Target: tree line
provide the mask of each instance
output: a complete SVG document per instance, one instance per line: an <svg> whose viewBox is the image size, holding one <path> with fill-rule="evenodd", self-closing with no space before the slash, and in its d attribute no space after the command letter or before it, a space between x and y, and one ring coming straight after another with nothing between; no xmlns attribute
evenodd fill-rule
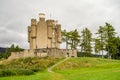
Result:
<svg viewBox="0 0 120 80"><path fill-rule="evenodd" d="M77 49L79 53L83 56L92 56L93 54L92 55L93 49L95 53L103 58L105 57L110 58L116 58L120 57L118 55L120 48L120 40L119 36L116 36L117 32L116 34L114 27L111 24L107 23L106 22L104 26L99 26L99 27L96 33L93 34L97 37L92 38L94 37L92 37L93 33L87 28L84 28L81 32L77 31L77 29L70 31L63 30L62 33L62 41L66 43L66 49ZM106 55L104 54L105 52L106 54Z"/></svg>
<svg viewBox="0 0 120 80"><path fill-rule="evenodd" d="M7 59L11 54L11 52L17 52L22 51L24 50L17 45L15 46L13 43L10 48L6 48L4 53L0 53L0 59L5 58L3 59Z"/></svg>

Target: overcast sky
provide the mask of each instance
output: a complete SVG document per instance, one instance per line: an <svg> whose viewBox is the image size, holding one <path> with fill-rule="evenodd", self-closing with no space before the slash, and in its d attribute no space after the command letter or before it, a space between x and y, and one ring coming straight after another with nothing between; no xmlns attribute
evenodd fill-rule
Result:
<svg viewBox="0 0 120 80"><path fill-rule="evenodd" d="M8 47L13 43L17 45L20 45L20 47L25 48L29 48L29 45L27 41L27 26L31 24L30 23L31 18L35 18L38 19L38 14L41 13L45 13L46 15L46 19L52 18L58 20L61 25L62 25L62 29L72 30L77 28L80 32L84 27L88 27L94 34L99 26L101 25L102 26L107 22L111 23L114 27L118 33L119 36L120 34L120 0L0 0L0 47Z"/></svg>

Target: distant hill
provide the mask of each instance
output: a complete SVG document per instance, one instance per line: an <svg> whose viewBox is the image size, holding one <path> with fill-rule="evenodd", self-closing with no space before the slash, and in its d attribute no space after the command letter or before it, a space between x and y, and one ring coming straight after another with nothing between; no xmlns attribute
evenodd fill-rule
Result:
<svg viewBox="0 0 120 80"><path fill-rule="evenodd" d="M5 53L5 52L7 48L0 47L0 53Z"/></svg>

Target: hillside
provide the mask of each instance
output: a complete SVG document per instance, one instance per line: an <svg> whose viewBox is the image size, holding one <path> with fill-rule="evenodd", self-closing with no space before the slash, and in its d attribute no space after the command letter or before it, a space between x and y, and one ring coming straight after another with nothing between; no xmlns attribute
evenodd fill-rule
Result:
<svg viewBox="0 0 120 80"><path fill-rule="evenodd" d="M64 76L66 80L120 80L120 61L118 60L101 59L99 58L86 58L82 57L84 58L71 58L63 63L59 65L55 68L54 67L54 71L58 73L63 75Z"/></svg>
<svg viewBox="0 0 120 80"><path fill-rule="evenodd" d="M41 58L37 57L33 58L27 57L29 58L25 58L10 60L4 60L2 61L1 59L0 68L0 77L10 76L14 76L18 75L16 76L25 75L31 75L37 72L41 72L45 71L48 67L53 65L61 59L57 59L52 57Z"/></svg>
<svg viewBox="0 0 120 80"><path fill-rule="evenodd" d="M54 70L64 70L71 69L75 69L80 68L78 69L85 68L100 68L98 67L103 68L101 67L105 68L106 66L106 68L110 67L108 68L112 67L112 68L116 66L114 65L119 65L120 63L120 61L119 60L115 60L107 59L95 58L84 57L80 58L71 58L66 61L63 63L57 66Z"/></svg>
<svg viewBox="0 0 120 80"><path fill-rule="evenodd" d="M62 63L57 65L53 70L54 70L54 73L49 73L47 70L43 72L38 72L33 75L27 76L20 76L6 77L0 78L0 80L17 80L15 79L20 80L120 80L120 61L118 60L101 59L99 58L87 58L81 57L83 58L70 58Z"/></svg>

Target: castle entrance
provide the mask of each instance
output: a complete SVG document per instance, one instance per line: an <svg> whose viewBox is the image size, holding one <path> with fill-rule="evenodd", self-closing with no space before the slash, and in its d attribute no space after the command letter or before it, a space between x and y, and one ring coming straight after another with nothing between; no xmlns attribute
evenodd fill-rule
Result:
<svg viewBox="0 0 120 80"><path fill-rule="evenodd" d="M69 53L67 53L67 57L70 57Z"/></svg>

